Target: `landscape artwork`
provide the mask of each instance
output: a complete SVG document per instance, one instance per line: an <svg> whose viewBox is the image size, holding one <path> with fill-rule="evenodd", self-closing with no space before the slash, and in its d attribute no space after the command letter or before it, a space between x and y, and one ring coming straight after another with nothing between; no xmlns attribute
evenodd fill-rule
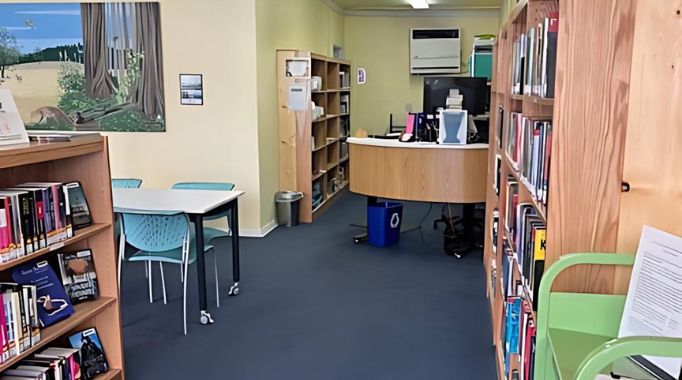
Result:
<svg viewBox="0 0 682 380"><path fill-rule="evenodd" d="M8 89L13 96L27 130L158 132L165 132L165 111L159 2L130 2L123 3L0 3L0 89Z"/></svg>

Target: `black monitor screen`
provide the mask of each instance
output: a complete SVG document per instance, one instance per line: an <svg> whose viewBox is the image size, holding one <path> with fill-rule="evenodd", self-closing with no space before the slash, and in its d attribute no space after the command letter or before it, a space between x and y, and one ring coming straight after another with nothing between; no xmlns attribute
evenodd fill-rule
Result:
<svg viewBox="0 0 682 380"><path fill-rule="evenodd" d="M438 108L446 108L446 100L451 89L459 89L460 94L464 95L462 108L467 110L470 115L481 115L489 110L489 105L490 89L488 85L488 79L484 77L424 77L424 83L423 106L423 112L433 114L435 114Z"/></svg>

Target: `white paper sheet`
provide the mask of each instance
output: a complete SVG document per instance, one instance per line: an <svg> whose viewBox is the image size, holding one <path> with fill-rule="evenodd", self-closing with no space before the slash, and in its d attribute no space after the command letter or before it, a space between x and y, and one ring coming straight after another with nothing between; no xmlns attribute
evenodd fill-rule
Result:
<svg viewBox="0 0 682 380"><path fill-rule="evenodd" d="M619 333L619 337L638 336L658 336L682 338L682 238L645 226L640 241L623 314ZM649 357L645 358L675 378L679 375L682 364L682 358L669 358Z"/></svg>
<svg viewBox="0 0 682 380"><path fill-rule="evenodd" d="M0 88L0 145L7 145L25 143L29 142L28 136L26 130L11 93L8 89L4 89Z"/></svg>
<svg viewBox="0 0 682 380"><path fill-rule="evenodd" d="M288 96L287 109L294 111L302 111L307 110L309 105L307 99L307 86L303 84L293 84L289 85L288 92Z"/></svg>

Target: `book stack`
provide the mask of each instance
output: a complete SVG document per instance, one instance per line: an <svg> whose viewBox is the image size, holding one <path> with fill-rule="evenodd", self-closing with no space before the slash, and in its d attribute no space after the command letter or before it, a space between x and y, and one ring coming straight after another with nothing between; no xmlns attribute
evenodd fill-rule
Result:
<svg viewBox="0 0 682 380"><path fill-rule="evenodd" d="M520 136L521 145L517 147L520 151L518 155L521 159L518 165L521 180L529 190L532 196L537 200L545 204L547 203L547 195L549 184L549 170L551 149L552 133L552 128L551 121L547 120L534 120L523 117L522 122L523 126Z"/></svg>
<svg viewBox="0 0 682 380"><path fill-rule="evenodd" d="M344 71L339 71L341 87L342 89L346 89L350 88L350 75L348 72Z"/></svg>
<svg viewBox="0 0 682 380"><path fill-rule="evenodd" d="M91 380L97 375L108 371L108 366L101 343L95 329L91 328L80 332L69 337L71 348L50 347L21 361L18 365L11 369L5 371L0 375L0 379L25 380Z"/></svg>
<svg viewBox="0 0 682 380"><path fill-rule="evenodd" d="M3 363L40 342L40 331L37 306L38 292L36 286L32 285L20 285L17 283L9 283L0 283L0 288L3 306L0 310L0 341L2 344L2 353L0 356L0 362Z"/></svg>
<svg viewBox="0 0 682 380"><path fill-rule="evenodd" d="M72 237L75 229L89 225L91 221L85 198L78 183L67 184L46 182L22 183L11 188L0 189L0 263L6 263L63 241Z"/></svg>
<svg viewBox="0 0 682 380"><path fill-rule="evenodd" d="M343 114L349 113L350 95L346 94L340 96L340 113Z"/></svg>
<svg viewBox="0 0 682 380"><path fill-rule="evenodd" d="M520 296L511 296L506 299L504 310L502 343L505 363L505 375L507 379L534 380L534 375L533 371L535 359L535 346L536 336L535 321L533 320L531 308L528 303Z"/></svg>
<svg viewBox="0 0 682 380"><path fill-rule="evenodd" d="M513 45L512 68L512 93L518 95L536 96L546 98L553 98L556 70L556 61L558 26L559 21L558 12L549 12L549 16L545 18L537 25L529 28L526 33L522 33Z"/></svg>
<svg viewBox="0 0 682 380"><path fill-rule="evenodd" d="M522 182L527 187L533 198L545 205L547 204L548 196L552 138L552 123L548 120L536 120L524 117L521 113L512 113L509 125L506 153L514 169L518 171Z"/></svg>

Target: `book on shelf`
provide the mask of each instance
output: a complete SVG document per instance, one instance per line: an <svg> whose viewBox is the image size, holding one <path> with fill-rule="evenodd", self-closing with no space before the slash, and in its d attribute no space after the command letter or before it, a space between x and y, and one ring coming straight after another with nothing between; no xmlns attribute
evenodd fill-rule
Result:
<svg viewBox="0 0 682 380"><path fill-rule="evenodd" d="M37 287L37 314L40 322L40 326L45 327L52 325L74 314L74 310L69 297L56 274L47 261L43 261L35 263L25 263L12 268L12 277L18 284L33 285Z"/></svg>
<svg viewBox="0 0 682 380"><path fill-rule="evenodd" d="M78 252L66 253L61 253L57 255L62 283L73 305L83 302L97 299L99 295L99 290L92 252L89 248Z"/></svg>
<svg viewBox="0 0 682 380"><path fill-rule="evenodd" d="M70 210L73 228L78 229L90 226L92 222L88 205L83 189L80 183L76 181L64 184L67 204Z"/></svg>
<svg viewBox="0 0 682 380"><path fill-rule="evenodd" d="M0 290L2 297L3 306L0 310L0 329L2 345L2 353L0 356L0 363L8 360L40 342L40 334L39 321L37 311L37 290L36 286L30 285L22 285L15 283L4 282L0 284Z"/></svg>
<svg viewBox="0 0 682 380"><path fill-rule="evenodd" d="M535 96L545 98L553 98L554 94L556 71L556 59L559 18L558 12L549 12L547 17L543 18L539 24L531 26L513 42L512 50L512 94L517 95Z"/></svg>
<svg viewBox="0 0 682 380"><path fill-rule="evenodd" d="M97 375L108 371L109 367L101 341L95 328L90 328L71 335L69 339L71 346L79 350L81 359L81 368L83 379L91 379Z"/></svg>
<svg viewBox="0 0 682 380"><path fill-rule="evenodd" d="M502 143L503 137L504 116L505 112L504 107L500 105L498 109L498 112L496 122L496 141L499 149L502 149L503 147Z"/></svg>
<svg viewBox="0 0 682 380"><path fill-rule="evenodd" d="M46 247L63 241L73 236L73 231L71 219L71 211L67 204L63 184L59 183L39 182L32 182L17 185L7 189L0 189L0 263L6 263Z"/></svg>
<svg viewBox="0 0 682 380"><path fill-rule="evenodd" d="M49 347L20 361L18 365L11 369L6 370L0 375L0 379L10 378L25 379L52 380L84 380L94 378L85 375L83 368L86 364L80 349L75 348Z"/></svg>
<svg viewBox="0 0 682 380"><path fill-rule="evenodd" d="M521 182L527 187L533 198L545 205L547 204L548 196L552 135L552 124L550 120L537 120L525 117L519 113L513 113L509 127L509 140L507 146L507 155L514 169L518 171Z"/></svg>

